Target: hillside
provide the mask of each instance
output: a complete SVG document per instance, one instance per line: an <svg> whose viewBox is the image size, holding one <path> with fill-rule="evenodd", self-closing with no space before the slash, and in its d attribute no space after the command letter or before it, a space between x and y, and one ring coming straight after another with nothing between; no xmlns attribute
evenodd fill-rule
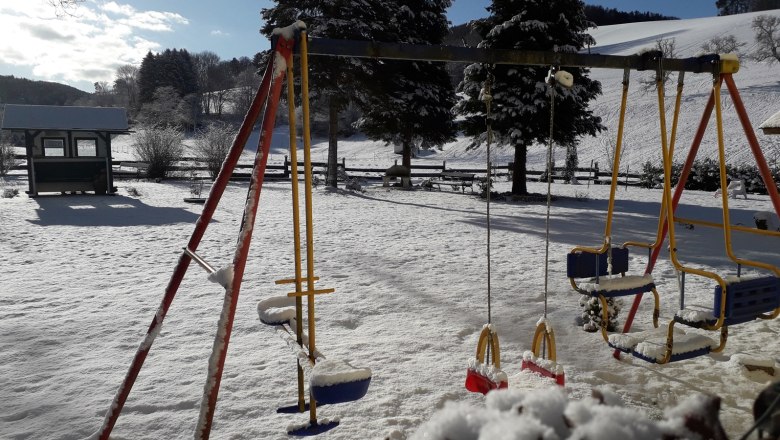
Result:
<svg viewBox="0 0 780 440"><path fill-rule="evenodd" d="M17 78L11 75L0 75L0 104L19 104L42 105L71 105L77 100L88 95L88 93L73 87L54 82L40 81L35 81L23 78Z"/></svg>
<svg viewBox="0 0 780 440"><path fill-rule="evenodd" d="M675 40L677 57L691 57L701 54L701 44L714 37L724 35L724 29L746 44L744 54L751 52L755 46L751 22L757 16L766 13L780 15L780 11L767 12L695 19L646 22L604 26L591 30L597 44L589 50L593 53L616 55L631 55L654 46L657 40L671 38ZM638 80L652 78L650 72L632 72L624 140L624 154L621 169L639 170L646 161L661 162L657 99L655 93L643 92ZM584 137L579 147L580 164L585 167L592 161L599 163L601 169L608 169L607 149L615 140L621 92L622 70L592 69L591 76L602 83L603 95L592 103L595 114L601 116L608 130L597 137ZM780 109L780 66L752 62L741 56L741 69L734 77L754 128ZM711 76L704 74L687 74L685 84L678 131L676 161L683 161L685 152L690 145L712 86ZM752 160L740 125L734 112L728 93L723 91L724 120L727 160L732 163ZM426 156L427 159L470 162L475 165L484 163L484 151L468 149L470 139L461 138L445 146L443 151ZM769 160L780 159L780 136L770 137L757 132L757 137ZM676 73L671 78L666 90L667 125L671 127L677 80ZM699 157L717 157L713 123L705 136ZM528 166L533 169L543 169L546 154L543 145L529 150ZM494 153L494 163L505 164L512 160L512 149L504 146ZM564 154L560 153L558 164L562 164Z"/></svg>

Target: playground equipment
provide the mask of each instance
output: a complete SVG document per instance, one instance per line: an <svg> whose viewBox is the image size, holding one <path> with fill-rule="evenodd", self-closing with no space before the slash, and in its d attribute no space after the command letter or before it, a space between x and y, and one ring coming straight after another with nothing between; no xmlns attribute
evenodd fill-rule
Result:
<svg viewBox="0 0 780 440"><path fill-rule="evenodd" d="M544 313L542 318L538 321L532 344L532 350L524 352L520 370L529 370L553 379L559 386L564 386L565 382L564 368L557 364L554 332L547 319L548 305L549 255L549 248L551 196L551 190L553 167L553 141L556 86L559 85L567 89L573 87L573 78L571 74L565 71L551 68L547 77L547 82L550 92L550 128L546 170L547 182L547 191L545 229L545 259L544 282Z"/></svg>
<svg viewBox="0 0 780 440"><path fill-rule="evenodd" d="M765 160L751 128L732 77L739 67L738 59L730 56L711 56L718 69L713 72L713 88L673 197L671 193L672 162L684 72L679 71L678 88L671 134L667 143L666 118L664 106L663 79L665 58L658 57L656 71L662 155L664 166L664 187L656 241L651 244L628 242L620 247L612 247L610 233L617 179L628 79L628 69L624 76L624 85L604 244L601 248L576 248L568 255L567 273L575 290L598 298L602 306L602 336L616 350L615 356L624 351L646 361L660 364L687 359L723 350L727 340L728 326L759 319L772 319L780 314L780 269L770 264L738 258L733 252L728 207L729 189L726 175L721 106L721 85L725 80L776 212L780 212L780 199ZM713 109L716 115L723 222L719 224L689 219L675 219L675 211ZM680 309L662 333L654 330L628 334L643 293L653 292L655 303L653 318L654 326L658 326L659 300L651 274L667 232L669 236L670 259L680 275ZM679 260L674 227L676 222L723 228L727 256L737 264L737 277L724 277L709 271L683 265ZM716 282L713 305L709 310L685 305L685 273L708 277ZM622 334L606 335L607 309L606 298L630 295L635 297ZM644 276L623 276L602 281L598 278L628 271L628 248L632 245L648 248L650 254ZM740 276L742 265L770 271L773 275L756 278ZM676 323L705 331L720 331L719 342L702 334L675 329ZM577 285L576 278L593 277L595 282ZM770 232L743 228L747 232L768 235L777 235Z"/></svg>
<svg viewBox="0 0 780 440"><path fill-rule="evenodd" d="M209 359L209 372L202 400L195 437L199 439L209 439L224 365L264 177L275 116L288 61L294 49L296 33L303 29L299 23L279 32L272 41L270 59L257 92L215 181L191 236L174 269L160 305L106 414L104 422L96 437L102 440L108 439L167 314L190 263L193 259L208 271L211 279L225 288L225 295L213 351ZM319 39L312 39L308 44L308 55L364 57L432 61L478 62L492 64L514 64L646 70L661 56L649 54L626 56L552 52L503 50ZM263 111L262 128L233 263L217 271L195 254L242 152L251 130ZM751 127L731 74L736 71L737 62L710 55L683 59L662 59L664 69L679 72L711 72L715 77L715 85L681 176L681 183L686 181L716 99L720 154L723 159L722 126L720 122L720 84L725 81L768 190L776 213L780 214L780 197ZM771 313L752 310L738 318L727 316L728 304L734 304L734 295L747 293L750 298L758 296L743 279L730 284L716 275L685 268L677 262L672 242L672 256L678 270L708 276L718 281L720 303L716 299L717 321L712 324L710 320L696 321L709 330L720 329L743 319L778 316L777 305L772 311L771 304L762 304L761 309ZM685 185L678 185L670 201L670 180L671 156L664 143L665 187L666 219L663 234L668 230L672 241L674 212ZM347 386L331 396L318 392L327 390L329 375L321 374L310 390L314 402L337 402L356 397L361 393ZM313 316L313 296L317 293L311 284L316 280L312 268L306 274L307 290L300 289L304 276L298 273L293 281L296 285L295 299L307 296L312 306L307 311ZM268 309L269 315L283 324L285 320L296 327L296 343L300 347L304 340L302 331L299 340L297 328L302 319L290 319L292 299L284 298L282 310L277 314ZM776 276L763 278L758 284L770 286L768 298L777 300L777 269L736 258L729 252L736 263L772 269ZM728 220L727 193L724 191L724 221L722 226L730 249L730 225ZM304 363L322 357L311 343ZM650 274L661 244L654 246L646 273ZM670 323L667 352L672 353L672 323ZM631 310L624 331L629 330L635 309ZM665 118L661 117L662 142L665 142ZM721 161L721 182L725 189L725 170ZM636 294L633 308L638 307L642 294ZM314 340L313 325L306 339ZM306 41L305 33L301 33L301 41ZM294 314L301 308L296 304Z"/></svg>
<svg viewBox="0 0 780 440"><path fill-rule="evenodd" d="M486 231L487 287L488 323L484 326L479 338L475 359L470 360L465 384L466 390L487 394L490 390L508 388L508 380L506 374L500 369L500 351L498 334L492 323L491 292L491 222L490 209L492 182L492 170L490 146L492 141L491 114L492 93L491 88L493 78L492 71L489 71L481 93L481 100L485 103L486 111L487 144L486 151L486 179L485 183L486 199ZM490 358L492 353L492 364Z"/></svg>
<svg viewBox="0 0 780 440"><path fill-rule="evenodd" d="M213 349L208 363L209 367L195 433L197 439L209 439L239 294L254 227L281 90L297 38L306 42L303 22L276 31L271 46L271 54L260 85L209 194L194 230L176 265L160 305L132 361L127 374L115 396L96 437L102 440L108 440L138 375L164 320L191 261L195 261L209 273L209 279L225 287L225 295ZM195 252L203 237L261 111L263 112L260 137L232 264L217 271ZM314 318L313 295L326 292L313 289L313 258L308 259L307 290L301 289L302 275L298 270L294 281L296 288L292 301L307 295L310 304L309 311L308 360L321 366L313 366L309 423L295 433L302 434L321 432L323 426L317 423L315 402L334 403L356 398L362 391L354 385L342 387L345 383L358 382L366 387L366 370L349 370L346 375L351 380L345 381L345 363L332 361L316 363L321 357L314 344ZM296 319L296 342L300 346L304 336L297 328L302 319ZM309 163L306 176L310 192L311 167ZM286 315L286 311L268 314L276 319ZM308 113L307 91L304 86L304 101ZM313 233L308 223L307 236ZM301 71L306 71L305 60ZM336 425L326 424L325 429Z"/></svg>
<svg viewBox="0 0 780 440"><path fill-rule="evenodd" d="M298 392L298 405L280 408L277 412L288 413L309 411L309 423L291 430L287 434L296 435L310 435L322 433L337 426L339 421L318 422L316 410L318 404L334 404L358 400L366 394L371 380L371 370L363 368L355 368L346 362L328 360L317 349L315 343L315 295L332 293L335 289L315 289L314 262L311 153L309 120L307 40L305 31L301 31L300 41L302 109L303 114L305 219L307 263L305 278L302 273L299 202L299 183L297 167L292 167L292 204L294 247L294 278L275 281L279 285L295 284L295 291L283 296L265 299L258 304L258 311L261 322L275 327L297 354ZM293 60L290 56L286 63L288 103L290 127L290 155L293 163L297 163L297 143L293 71ZM303 364L309 369L310 377L309 389L310 396L308 405L304 397ZM303 332L303 295L307 298L307 312L308 335ZM307 289L302 288L305 279Z"/></svg>

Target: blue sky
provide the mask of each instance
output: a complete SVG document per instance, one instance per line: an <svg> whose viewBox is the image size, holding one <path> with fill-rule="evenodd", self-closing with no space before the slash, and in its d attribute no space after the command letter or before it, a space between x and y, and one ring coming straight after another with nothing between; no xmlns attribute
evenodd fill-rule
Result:
<svg viewBox="0 0 780 440"><path fill-rule="evenodd" d="M95 81L113 82L113 74L118 66L124 64L138 64L148 51L159 51L168 48L183 48L192 52L213 51L223 59L251 55L268 47L268 42L258 31L261 25L260 10L275 5L271 0L228 0L223 2L200 0L87 0L68 14L57 14L46 0L1 0L0 5L0 74L42 80L62 82L91 92ZM633 10L650 11L683 18L716 16L715 0L585 0L589 3L628 11ZM447 15L454 25L486 16L490 0L455 0Z"/></svg>

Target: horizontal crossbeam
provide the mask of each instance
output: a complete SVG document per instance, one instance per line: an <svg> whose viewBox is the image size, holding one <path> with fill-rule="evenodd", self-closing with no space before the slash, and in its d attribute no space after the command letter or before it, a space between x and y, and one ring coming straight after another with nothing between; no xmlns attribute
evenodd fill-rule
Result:
<svg viewBox="0 0 780 440"><path fill-rule="evenodd" d="M649 51L641 54L625 56L582 53L566 53L547 51L512 50L417 44L311 38L308 43L308 55L336 56L406 60L524 65L598 68L643 70L654 70L658 68L661 51ZM668 71L717 74L724 73L734 73L738 68L738 62L734 60L721 60L720 55L710 54L697 57L685 58L664 58L662 64L663 70Z"/></svg>

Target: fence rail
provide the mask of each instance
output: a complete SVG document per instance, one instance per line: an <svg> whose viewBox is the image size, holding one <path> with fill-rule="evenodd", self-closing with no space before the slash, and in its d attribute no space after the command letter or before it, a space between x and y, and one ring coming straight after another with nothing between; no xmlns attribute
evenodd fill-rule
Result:
<svg viewBox="0 0 780 440"><path fill-rule="evenodd" d="M411 178L430 178L437 177L441 171L453 171L486 175L486 168L448 168L446 160L439 164L411 164ZM143 170L148 167L147 163L139 161L119 160L112 160L114 179L121 179L144 178ZM348 166L346 158L342 158L339 164L348 174L367 180L381 180L384 176L387 167L370 167ZM579 167L574 170L577 181L609 184L613 173L606 171L602 171L597 167ZM173 171L181 173L198 173L201 179L208 179L207 174L208 169L205 164L192 157L185 157L172 167ZM292 164L286 155L282 164L269 162L266 167L270 172L265 175L267 179L290 179ZM237 181L249 180L251 176L252 163L238 163L231 179ZM632 186L639 186L641 175L636 173L620 172L618 178L621 185ZM512 178L513 163L509 163L505 165L493 165L491 172L494 176ZM313 174L324 175L327 171L327 162L312 162ZM565 167L553 167L553 181L562 181L566 179L563 174ZM539 178L545 172L540 170L526 170L527 176ZM18 170L26 170L26 165L17 165L11 169ZM301 173L305 162L300 161L297 164ZM21 155L16 155L17 160L25 160L27 156Z"/></svg>

